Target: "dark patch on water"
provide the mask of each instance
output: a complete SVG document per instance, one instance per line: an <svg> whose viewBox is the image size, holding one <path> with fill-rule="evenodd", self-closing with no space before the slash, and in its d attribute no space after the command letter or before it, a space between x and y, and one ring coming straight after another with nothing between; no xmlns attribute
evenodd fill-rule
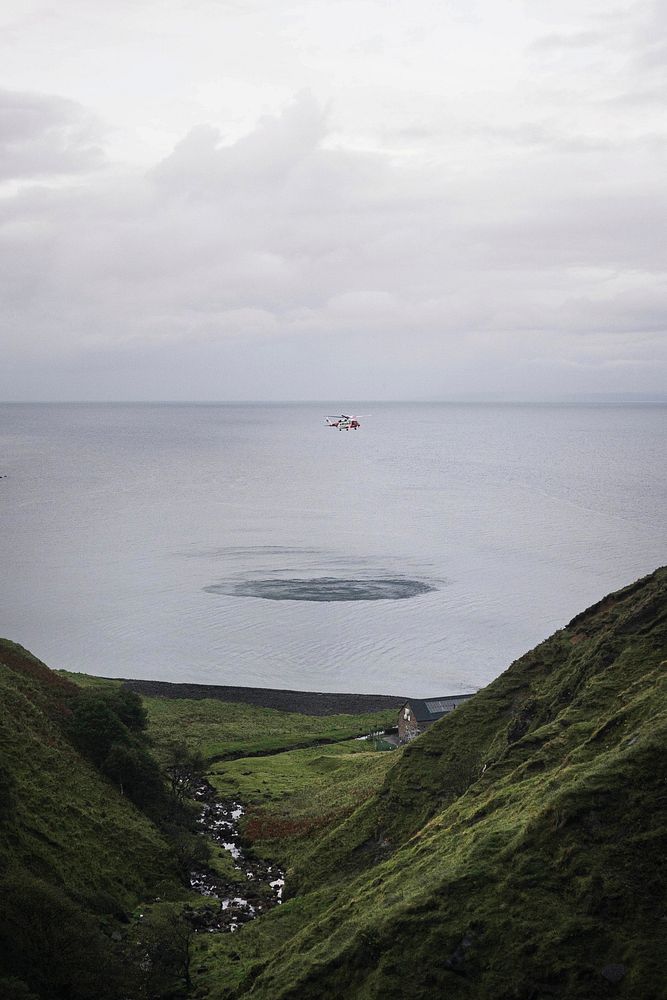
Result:
<svg viewBox="0 0 667 1000"><path fill-rule="evenodd" d="M319 602L397 600L407 599L437 590L435 586L417 580L402 578L349 579L332 577L313 578L271 579L225 581L205 587L206 592L239 597L251 597L277 601L310 601Z"/></svg>

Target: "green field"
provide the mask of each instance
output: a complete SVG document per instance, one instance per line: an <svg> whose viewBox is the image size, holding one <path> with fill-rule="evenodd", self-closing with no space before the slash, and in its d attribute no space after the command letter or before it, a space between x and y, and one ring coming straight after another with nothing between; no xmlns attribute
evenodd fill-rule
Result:
<svg viewBox="0 0 667 1000"><path fill-rule="evenodd" d="M359 715L311 716L285 712L239 703L228 703L212 699L202 700L172 699L148 697L143 700L149 712L149 731L158 752L162 752L175 737L184 740L190 749L200 751L208 761L233 756L272 753L292 747L311 745L329 741L340 741L367 734L374 729L395 725L397 712L393 710Z"/></svg>
<svg viewBox="0 0 667 1000"><path fill-rule="evenodd" d="M214 699L182 699L142 696L149 715L149 733L158 756L164 759L172 742L184 741L190 750L199 752L209 761L231 757L280 752L286 749L346 740L396 725L397 709L352 715L310 716L241 703L235 703ZM59 671L59 673L82 687L97 687L120 686L121 681L97 678L82 674Z"/></svg>
<svg viewBox="0 0 667 1000"><path fill-rule="evenodd" d="M242 829L258 852L289 867L323 835L349 815L381 786L386 772L400 755L400 751L377 752L368 741L353 740L333 745L291 751L264 757L247 758L215 764L210 770L209 779L221 796L238 798L247 806Z"/></svg>

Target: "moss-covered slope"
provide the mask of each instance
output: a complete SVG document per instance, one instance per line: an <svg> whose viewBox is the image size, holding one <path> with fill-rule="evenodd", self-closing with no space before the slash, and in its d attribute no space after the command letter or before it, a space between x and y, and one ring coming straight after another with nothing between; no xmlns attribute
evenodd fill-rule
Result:
<svg viewBox="0 0 667 1000"><path fill-rule="evenodd" d="M175 872L168 847L152 823L75 751L63 732L72 702L79 690L19 646L0 639L0 893L3 905L0 921L0 977L13 975L25 980L39 995L106 996L104 974L114 966L110 939L101 933L105 919L131 909L139 898L158 892L160 884L175 885ZM73 954L84 947L89 956ZM77 980L76 986L67 983L72 974Z"/></svg>
<svg viewBox="0 0 667 1000"><path fill-rule="evenodd" d="M220 966L203 981L213 995L271 998L372 997L535 998L661 998L666 921L664 866L666 840L664 752L666 740L667 570L663 569L600 602L514 664L490 686L410 746L389 771L383 789L334 831L294 870L293 883L302 894L231 942L215 942Z"/></svg>

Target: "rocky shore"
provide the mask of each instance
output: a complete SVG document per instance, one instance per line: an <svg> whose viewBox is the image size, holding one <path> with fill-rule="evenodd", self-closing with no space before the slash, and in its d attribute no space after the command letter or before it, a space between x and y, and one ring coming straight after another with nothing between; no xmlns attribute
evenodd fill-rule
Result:
<svg viewBox="0 0 667 1000"><path fill-rule="evenodd" d="M211 699L255 705L261 707L314 716L322 716L342 714L359 714L401 707L408 697L396 695L306 692L302 691L216 685L207 685L146 680L123 679L123 686L144 696L179 699Z"/></svg>

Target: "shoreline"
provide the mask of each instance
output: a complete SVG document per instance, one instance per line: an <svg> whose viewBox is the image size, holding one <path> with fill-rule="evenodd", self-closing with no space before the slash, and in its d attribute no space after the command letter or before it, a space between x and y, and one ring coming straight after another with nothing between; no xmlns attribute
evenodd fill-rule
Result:
<svg viewBox="0 0 667 1000"><path fill-rule="evenodd" d="M276 710L314 716L323 716L343 714L359 714L390 709L398 709L408 700L407 696L375 694L332 693L220 685L212 685L120 678L123 687L142 695L175 699L187 699L196 700L211 699L232 703L243 703Z"/></svg>

